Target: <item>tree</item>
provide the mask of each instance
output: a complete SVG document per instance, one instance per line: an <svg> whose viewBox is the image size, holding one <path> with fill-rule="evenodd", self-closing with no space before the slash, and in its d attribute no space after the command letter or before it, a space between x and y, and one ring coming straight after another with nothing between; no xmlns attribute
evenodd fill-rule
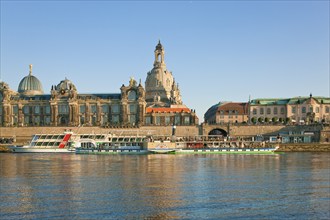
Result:
<svg viewBox="0 0 330 220"><path fill-rule="evenodd" d="M252 123L255 124L256 124L257 120L256 117L252 117L251 120Z"/></svg>
<svg viewBox="0 0 330 220"><path fill-rule="evenodd" d="M261 123L265 120L261 117L259 117L258 120L259 123Z"/></svg>
<svg viewBox="0 0 330 220"><path fill-rule="evenodd" d="M273 124L274 123L278 122L278 118L277 117L273 117L272 120Z"/></svg>
<svg viewBox="0 0 330 220"><path fill-rule="evenodd" d="M287 124L291 123L291 118L286 118L285 121L286 125Z"/></svg>

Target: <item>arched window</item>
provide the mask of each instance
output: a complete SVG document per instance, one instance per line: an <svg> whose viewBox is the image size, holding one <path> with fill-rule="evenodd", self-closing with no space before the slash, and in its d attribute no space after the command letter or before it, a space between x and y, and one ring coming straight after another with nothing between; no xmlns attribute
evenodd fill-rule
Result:
<svg viewBox="0 0 330 220"><path fill-rule="evenodd" d="M137 99L137 95L136 91L132 90L131 89L128 93L128 100L132 100L133 101Z"/></svg>

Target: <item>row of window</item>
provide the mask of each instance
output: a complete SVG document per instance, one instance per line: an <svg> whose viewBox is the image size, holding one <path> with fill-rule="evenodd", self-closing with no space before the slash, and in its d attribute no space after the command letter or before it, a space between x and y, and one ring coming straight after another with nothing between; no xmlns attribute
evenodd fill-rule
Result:
<svg viewBox="0 0 330 220"><path fill-rule="evenodd" d="M50 106L24 106L23 109L23 113L26 114L50 114L51 112ZM58 113L61 114L68 114L69 112L69 105L58 105ZM133 114L137 112L137 105L135 104L131 104L129 105L128 106L128 114ZM111 105L111 112L115 114L116 114L120 113L120 105ZM102 105L101 109L102 113L109 113L110 107L110 105ZM83 114L86 113L86 105L80 105L79 108L79 112ZM93 113L97 113L97 105L90 105L90 112ZM13 109L13 114L18 114L18 106L14 104ZM2 114L2 108L0 108L0 114Z"/></svg>
<svg viewBox="0 0 330 220"><path fill-rule="evenodd" d="M145 124L148 125L154 124L157 125L161 125L163 124L168 125L172 125L174 121L175 126L176 125L180 125L181 124L181 116L179 115L175 115L177 116L156 116L153 121L151 116L149 116L145 117ZM182 122L184 125L188 125L191 123L190 120L190 116L184 116L183 118L183 122Z"/></svg>
<svg viewBox="0 0 330 220"><path fill-rule="evenodd" d="M314 112L315 109L315 113L320 113L320 109L321 108L317 107L310 106L308 110L308 112ZM299 110L300 109L295 106L292 106L291 109L291 113L294 114L298 113ZM302 114L307 113L307 109L304 105L302 108L301 106L301 112ZM265 109L263 108L259 108L259 114L261 115L265 114ZM272 109L270 108L266 108L266 114L272 114ZM274 115L278 114L278 108L276 107L274 108L273 109L273 113ZM326 106L325 109L325 113L330 113L330 107L328 106ZM285 109L286 108L282 107L280 109L280 114L285 114ZM257 115L257 108L254 108L252 111L254 115Z"/></svg>
<svg viewBox="0 0 330 220"><path fill-rule="evenodd" d="M294 106L292 106L291 109L291 113L293 113L294 114L298 112L296 111L300 109L298 107L298 109ZM328 106L326 106L325 109L325 113L330 113L330 107ZM306 107L302 107L301 109L301 113L306 113ZM315 107L315 113L320 113L320 109L319 107ZM313 106L310 106L309 108L309 112L314 112L314 110Z"/></svg>
<svg viewBox="0 0 330 220"><path fill-rule="evenodd" d="M232 116L234 115L228 115L228 118L238 118L238 115ZM222 119L225 118L224 115L220 115L221 120Z"/></svg>
<svg viewBox="0 0 330 220"><path fill-rule="evenodd" d="M278 114L278 109L276 106L273 110L273 114L276 115ZM259 114L262 115L265 113L264 110L264 108L260 108L259 110ZM286 108L282 107L280 109L280 114L285 114L285 109ZM267 108L266 110L266 114L272 114L271 112L271 108ZM252 111L254 115L257 115L257 110L255 107Z"/></svg>
<svg viewBox="0 0 330 220"><path fill-rule="evenodd" d="M228 115L238 115L238 110L228 110ZM224 110L220 110L220 115L224 115L225 111Z"/></svg>
<svg viewBox="0 0 330 220"><path fill-rule="evenodd" d="M102 105L101 109L102 113L109 113L109 111L111 106L111 113L116 114L120 113L120 105L110 105L112 106L106 105ZM128 114L133 114L137 112L137 105L135 104L129 104L128 107ZM90 112L93 113L97 113L97 105L90 105ZM79 112L82 114L86 113L86 106L84 105L80 105Z"/></svg>
<svg viewBox="0 0 330 220"><path fill-rule="evenodd" d="M120 115L116 114L111 116L111 120L110 121L107 115L105 115L101 116L101 125L106 125L110 123L111 124L119 124L120 122ZM128 123L132 125L135 125L137 122L137 118L135 114L132 114L128 115ZM79 124L85 124L86 122L85 118L84 116L80 116ZM95 125L97 123L96 119L97 121L96 117L91 117L91 121L90 119L91 124Z"/></svg>

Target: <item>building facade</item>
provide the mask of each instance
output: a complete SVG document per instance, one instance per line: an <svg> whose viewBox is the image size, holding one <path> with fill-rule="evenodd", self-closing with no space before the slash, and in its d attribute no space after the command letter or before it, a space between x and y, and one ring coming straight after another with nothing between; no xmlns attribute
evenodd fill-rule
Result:
<svg viewBox="0 0 330 220"><path fill-rule="evenodd" d="M208 109L204 116L204 120L209 124L217 124L236 123L240 123L247 122L248 120L248 103L234 102L221 102L217 104Z"/></svg>
<svg viewBox="0 0 330 220"><path fill-rule="evenodd" d="M250 124L271 123L307 124L316 123L330 123L330 98L326 97L314 97L311 95L308 97L298 97L282 99L255 99L245 103L235 103L229 102L219 103L209 108L204 116L204 120L209 124L236 123L242 123L246 122Z"/></svg>
<svg viewBox="0 0 330 220"><path fill-rule="evenodd" d="M132 77L126 87L123 83L119 93L93 94L79 94L75 84L66 78L56 85L51 86L50 94L44 94L42 85L38 78L32 74L32 65L30 65L29 74L20 81L17 92L11 89L8 84L4 82L0 82L0 126L10 127L11 126L97 126L114 127L118 126L133 127L147 125L164 125L169 123L179 125L194 125L199 123L195 112L182 105L180 91L175 83L171 72L167 72L164 60L164 51L163 47L160 43L156 46L154 68L148 73L146 81L146 88L145 90L140 81L139 85ZM152 108L162 106L167 111L159 111Z"/></svg>
<svg viewBox="0 0 330 220"><path fill-rule="evenodd" d="M296 97L288 99L256 99L251 101L249 106L250 110L249 113L250 113L249 117L252 123L263 122L285 122L293 124L308 124L317 122L318 123L330 123L330 98L326 97L313 97L312 94L308 97Z"/></svg>

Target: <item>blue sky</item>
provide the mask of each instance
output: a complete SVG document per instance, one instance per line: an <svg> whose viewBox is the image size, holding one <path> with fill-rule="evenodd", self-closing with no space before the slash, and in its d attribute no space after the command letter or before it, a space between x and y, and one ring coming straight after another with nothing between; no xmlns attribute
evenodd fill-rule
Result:
<svg viewBox="0 0 330 220"><path fill-rule="evenodd" d="M33 73L42 82L45 93L49 94L51 86L57 84L66 77L74 83L80 93L119 93L122 84L127 84L131 76L144 83L148 72L153 66L155 46L160 38L165 50L165 62L179 84L184 104L196 110L201 122L207 109L220 101L229 101L246 102L250 98L281 98L297 96L307 96L311 93L315 96L330 96L329 61L329 1L163 1L159 2L149 1L9 1L1 1L1 80L7 82L12 89L16 90L21 79L29 73L28 65L33 63Z"/></svg>

